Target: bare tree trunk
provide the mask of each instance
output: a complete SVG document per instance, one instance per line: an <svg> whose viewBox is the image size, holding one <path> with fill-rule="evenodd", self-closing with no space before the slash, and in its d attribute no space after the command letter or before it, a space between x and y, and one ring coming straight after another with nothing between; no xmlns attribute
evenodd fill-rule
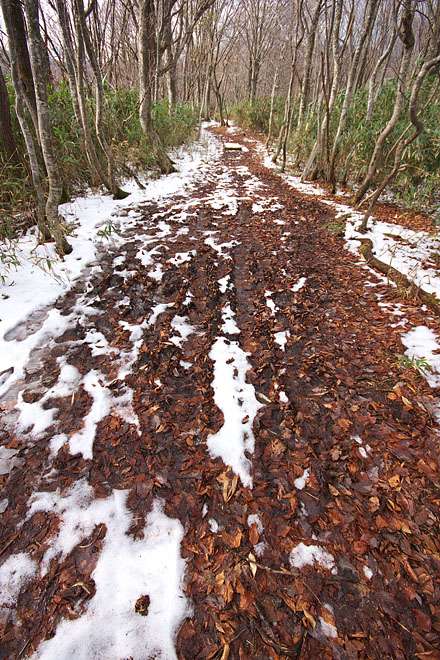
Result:
<svg viewBox="0 0 440 660"><path fill-rule="evenodd" d="M101 72L99 64L86 22L83 0L75 0L75 5L77 13L79 30L78 41L82 37L95 78L95 98L96 102L95 117L95 128L97 137L100 145L106 157L108 170L107 174L111 192L116 199L123 199L130 194L122 190L116 183L116 164L113 154L104 134L103 125L104 92Z"/></svg>
<svg viewBox="0 0 440 660"><path fill-rule="evenodd" d="M83 133L86 156L91 168L95 173L99 181L114 195L115 188L109 176L103 171L93 141L90 127L85 95L84 72L85 51L81 28L78 15L75 18L77 37L76 53L73 43L65 0L56 0L57 10L61 28L70 88L74 110L76 116Z"/></svg>
<svg viewBox="0 0 440 660"><path fill-rule="evenodd" d="M31 66L28 47L26 39L26 29L20 0L9 0L6 2L2 2L2 9L5 20L9 20L11 33L10 39L14 42L15 48L17 67L21 82L21 86L28 109L32 119L38 141L39 140L37 110L34 82Z"/></svg>
<svg viewBox="0 0 440 660"><path fill-rule="evenodd" d="M413 132L405 141L404 138L406 131L401 134L396 146L393 168L384 178L372 196L367 210L358 231L365 232L367 229L367 223L380 196L383 191L400 170L403 152L423 131L423 124L418 113L418 103L420 90L426 76L434 69L440 66L440 55L437 55L423 65L412 87L409 105L409 113L411 124L415 127Z"/></svg>
<svg viewBox="0 0 440 660"><path fill-rule="evenodd" d="M376 83L378 74L382 67L386 68L386 63L390 56L397 37L397 32L394 30L387 47L385 51L378 60L374 68L369 81L369 88L366 118L367 121L371 120L374 103L377 97L377 85Z"/></svg>
<svg viewBox="0 0 440 660"><path fill-rule="evenodd" d="M22 155L18 150L13 132L11 118L8 91L1 67L0 68L0 141L2 144L7 156L9 164L22 167L22 168L26 169L26 163Z"/></svg>
<svg viewBox="0 0 440 660"><path fill-rule="evenodd" d="M276 93L278 89L278 81L280 65L282 57L281 51L276 66L273 81L271 93L271 101L269 118L268 129L268 133L266 141L266 149L268 149L270 143L272 138L273 123L274 109L274 104Z"/></svg>
<svg viewBox="0 0 440 660"><path fill-rule="evenodd" d="M330 156L327 178L332 185L333 194L336 188L336 182L335 173L336 161L339 151L340 144L347 120L348 112L352 97L357 74L357 69L365 41L371 33L376 17L379 4L382 0L369 0L368 7L368 11L359 40L358 44L354 52L349 73L346 87L344 101L341 110L339 121Z"/></svg>
<svg viewBox="0 0 440 660"><path fill-rule="evenodd" d="M161 172L167 174L176 171L171 160L160 143L159 137L153 126L151 111L152 88L156 66L156 41L154 0L141 0L140 5L138 40L139 82L139 95L140 99L139 116L141 125L145 134L149 136L154 150L155 158Z"/></svg>
<svg viewBox="0 0 440 660"><path fill-rule="evenodd" d="M409 73L410 63L415 41L412 25L414 17L414 12L411 0L404 6L402 19L399 34L404 46L399 70L396 95L393 112L387 124L378 137L370 160L367 173L360 187L356 193L353 200L355 204L359 204L367 191L372 181L377 169L382 151L386 140L398 122L403 107L408 79Z"/></svg>
<svg viewBox="0 0 440 660"><path fill-rule="evenodd" d="M318 166L315 167L315 162L320 159L321 161L325 159L328 166L329 150L329 129L330 119L332 115L339 87L342 55L345 49L345 43L339 49L339 39L343 5L343 0L338 0L335 10L335 18L332 27L331 40L332 40L333 74L332 82L329 99L326 98L326 111L323 123L318 122L318 135L303 171L301 179L303 181L309 177L313 169L312 179L316 177ZM351 31L351 16L347 32Z"/></svg>
<svg viewBox="0 0 440 660"><path fill-rule="evenodd" d="M38 4L31 0L25 0L24 4L28 30L30 58L35 90L39 131L43 156L48 176L49 188L46 204L46 216L51 234L54 238L57 251L61 256L70 253L73 249L68 242L58 212L58 208L62 194L63 186L55 154L50 116L47 96L46 81L44 75L44 65L41 60L41 37L39 29L39 15Z"/></svg>
<svg viewBox="0 0 440 660"><path fill-rule="evenodd" d="M39 231L39 236L41 241L49 240L51 236L46 222L45 211L45 203L40 170L35 143L26 117L25 108L26 98L21 78L18 67L18 59L12 26L9 14L5 6L8 0L0 0L8 38L11 67L11 74L15 95L15 110L25 142L26 147L29 157L33 184L37 199L37 223Z"/></svg>
<svg viewBox="0 0 440 660"><path fill-rule="evenodd" d="M298 133L302 130L309 93L312 71L312 63L318 23L322 8L322 4L323 0L318 0L315 9L309 29L306 42L306 51L304 63L303 79L302 82L299 109L298 113L297 128Z"/></svg>

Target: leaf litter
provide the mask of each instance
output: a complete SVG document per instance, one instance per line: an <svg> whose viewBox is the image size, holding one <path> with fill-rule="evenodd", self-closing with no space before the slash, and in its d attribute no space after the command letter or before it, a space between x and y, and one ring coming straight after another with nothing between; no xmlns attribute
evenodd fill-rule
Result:
<svg viewBox="0 0 440 660"><path fill-rule="evenodd" d="M439 658L439 444L436 383L398 365L396 354L420 355L420 332L406 340L401 334L428 325L431 354L440 329L436 319L343 250L344 242L324 227L338 211L303 191L296 191L260 163L257 141L246 138L247 151L222 151L228 132L215 125L205 132L206 156L194 158L184 185L174 176L166 193L137 200L130 216L119 212L121 237L94 257L98 260L58 298L46 319L9 339L32 352L3 383L1 439L2 526L0 552L2 658L167 658L311 659ZM395 326L395 309L404 323ZM238 130L233 140L245 141Z"/></svg>

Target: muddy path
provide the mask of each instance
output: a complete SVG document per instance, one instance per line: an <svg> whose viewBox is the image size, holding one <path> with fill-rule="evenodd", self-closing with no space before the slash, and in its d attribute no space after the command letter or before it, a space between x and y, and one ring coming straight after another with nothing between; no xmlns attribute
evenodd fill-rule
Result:
<svg viewBox="0 0 440 660"><path fill-rule="evenodd" d="M29 569L12 601L0 608L1 658L42 657L61 625L77 623L97 598L97 567L107 545L112 523L93 515L87 531L60 548L55 539L68 523L68 499L79 485L87 490L89 502L109 502L116 491L125 491L130 521L124 533L136 544L144 537L149 514L160 501L165 517L181 522L181 555L185 560L182 598L187 606L174 621L176 657L180 659L317 659L440 658L439 433L433 413L434 394L419 376L398 366L402 330L426 323L438 330L437 322L344 249L343 240L332 235L326 226L334 215L331 208L293 190L260 164L255 141L234 134L247 151L222 152L222 142L231 140L222 129L214 129L215 153L192 188L160 203L145 204L124 231L124 243L108 249L83 280L55 306L59 332L44 338L16 389L0 402L3 413L1 444L9 450L9 471L0 476L2 505L1 560L21 555L45 570ZM109 631L103 646L85 644L84 658L140 658L136 644L126 653L115 650L115 631ZM145 586L131 598L141 628L149 620L154 598ZM153 645L143 658L172 658L174 651Z"/></svg>

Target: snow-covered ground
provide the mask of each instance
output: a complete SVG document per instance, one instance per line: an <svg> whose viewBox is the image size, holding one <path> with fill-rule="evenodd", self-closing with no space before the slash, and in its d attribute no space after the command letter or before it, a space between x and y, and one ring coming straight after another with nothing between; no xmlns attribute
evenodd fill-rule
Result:
<svg viewBox="0 0 440 660"><path fill-rule="evenodd" d="M204 131L200 141L175 157L179 172L147 183L144 191L128 180L123 187L132 193L123 201L114 201L109 195L90 194L63 206L60 211L72 229L73 252L62 261L56 259L51 247L36 246L32 234L20 240L16 249L22 265L16 271L5 273L8 281L0 286L0 396L15 386L18 398L15 410L18 426L38 436L53 423L56 410L43 408L46 401L74 393L81 385L93 401L81 430L68 437L61 433L52 438L51 449L54 455L63 445L91 460L97 425L113 409L132 426L140 428L132 406L133 394L128 387L116 396L111 392L109 378L93 368L83 377L64 357L58 358L60 373L57 383L36 403L26 403L20 393L20 384L31 355L78 322L87 325L87 315L94 313L80 296L69 315L63 315L52 305L82 277L90 280L100 272L99 252L123 247L123 239L116 232L105 238L101 232L111 226L121 232L135 226L145 204L155 202L161 207L169 206L169 199L180 194L183 201L170 210L170 219L152 224L153 234L139 236L140 246L136 256L150 278L160 283L167 263L178 265L191 262L196 251L178 252L170 258L169 245L188 231L184 221L203 203L227 216L237 213L240 197L226 167L216 179L216 194L194 199L188 194L204 182L222 152L221 143ZM51 560L64 557L100 523L107 527L104 545L93 575L97 590L81 617L60 623L53 638L41 643L32 658L39 660L105 657L109 660L131 657L136 660L148 657L175 660L174 639L177 628L192 609L182 590L185 566L180 549L184 531L181 523L166 516L159 500L147 518L142 539L134 539L126 534L132 522L125 491L113 491L107 498L95 499L88 483L81 479L65 492L36 492L29 503L28 517L39 511L54 511L60 519L59 531L51 540L40 568L25 552L13 556L0 566L0 607L12 607L19 590L39 572L43 576ZM249 356L240 345L240 332L229 293L234 287L228 275L217 281L224 299L221 330L210 348L214 401L225 417L222 428L207 439L208 450L213 457L218 457L239 476L244 486L252 487L253 421L260 407L254 387L245 380L250 367ZM117 379L122 382L138 358L143 334L163 313L172 312L169 341L182 350L191 335L203 332L191 324L184 308L194 295L189 290L180 310L171 303L155 304L144 321L137 326L121 322L129 337L130 348L111 347L102 333L91 331L84 338L94 356L111 352ZM429 236L411 236L402 228L397 246L387 234L397 234L399 227L376 223L369 232L379 258L394 260L392 264L411 275L414 254L421 258L435 247ZM403 338L409 356L424 357L437 371L429 375L432 385L440 385L439 341L432 332L424 327L410 329ZM317 564L336 571L334 557L320 546L299 544L290 554L290 564L295 568ZM265 186L244 167L240 168L246 192L253 200L253 212L264 214L265 209L282 209L277 199L269 200L259 194ZM224 242L215 228L204 232L203 241L216 252L219 262L231 260L230 252L238 243L236 239ZM282 352L291 339L289 330L280 331L275 322L279 310L268 289L264 297L273 325L273 339ZM5 474L21 461L16 450L2 447L0 453L0 473ZM428 268L417 270L423 287L440 295L440 284ZM148 593L150 600L149 612L141 627L133 603ZM322 632L329 638L337 635L331 608L320 621ZM285 176L289 184L308 194L324 196L326 192L300 183L293 177ZM353 250L356 219L353 214L347 222L347 247ZM311 474L307 468L295 481L296 490L304 490ZM301 276L291 289L294 294L307 286L307 279ZM264 531L257 515L249 517L248 524ZM288 404L286 392L278 388L279 404ZM121 255L113 259L114 266L125 263ZM218 531L218 523L210 518L211 531ZM8 500L0 500L0 511L7 509ZM339 206L338 213L353 212L347 207ZM181 359L182 370L192 365ZM417 240L417 248L407 247Z"/></svg>

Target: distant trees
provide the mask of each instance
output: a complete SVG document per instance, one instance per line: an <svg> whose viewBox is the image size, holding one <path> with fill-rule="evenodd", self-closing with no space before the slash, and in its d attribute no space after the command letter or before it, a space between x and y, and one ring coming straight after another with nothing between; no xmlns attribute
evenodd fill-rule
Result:
<svg viewBox="0 0 440 660"><path fill-rule="evenodd" d="M53 90L67 80L76 134L75 142L95 183L103 186L117 198L125 195L118 182L131 165L120 160L128 123L136 121L140 131L129 130L163 174L174 169L154 120L154 104L167 98L171 108L182 100L204 119L215 113L224 124L231 106L238 103L253 125L269 127L268 144L275 135L274 161L281 156L284 169L289 151L304 180L322 178L333 187L349 178L357 187L353 197L356 204L371 202L380 184L409 172L405 159L414 151L428 125L422 118L428 112L431 126L436 115L438 126L439 84L440 3L436 0L220 0L47 0L0 0L7 36L0 59L14 89L16 117L27 153L19 153L9 117L7 88L0 73L0 104L4 110L0 119L0 156L31 174L38 206L38 219L42 236L57 236L59 252L69 249L60 235L56 210L60 196L59 155L53 147L54 115L47 109ZM131 97L131 112L120 121L116 106L122 90ZM440 162L433 153L431 168L440 167ZM429 182L426 195L435 195Z"/></svg>

